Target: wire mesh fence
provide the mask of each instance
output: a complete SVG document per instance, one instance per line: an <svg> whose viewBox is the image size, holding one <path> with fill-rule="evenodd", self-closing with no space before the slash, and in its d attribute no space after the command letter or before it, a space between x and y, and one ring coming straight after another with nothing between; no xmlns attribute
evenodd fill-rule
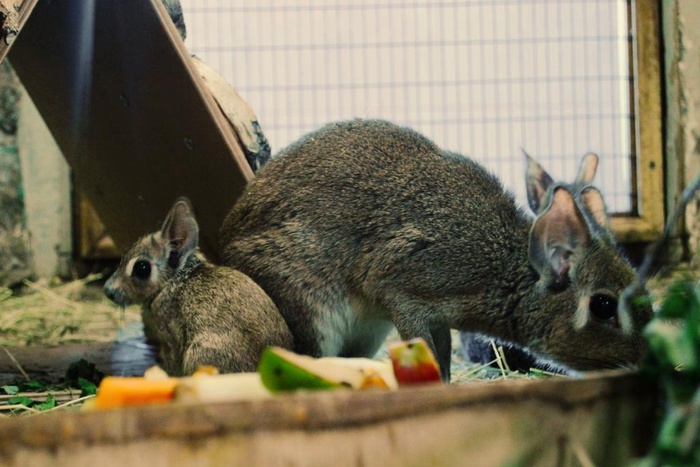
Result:
<svg viewBox="0 0 700 467"><path fill-rule="evenodd" d="M443 147L478 159L501 178L520 199L524 200L524 163L521 148L532 154L556 179L573 180L581 155L590 150L602 156L596 184L602 188L611 212L622 213L631 211L633 145L630 52L633 40L630 22L631 0L304 0L182 0L188 31L187 45L190 51L221 72L253 107L274 150L279 150L303 134L331 121L350 118L384 118L416 128Z"/></svg>

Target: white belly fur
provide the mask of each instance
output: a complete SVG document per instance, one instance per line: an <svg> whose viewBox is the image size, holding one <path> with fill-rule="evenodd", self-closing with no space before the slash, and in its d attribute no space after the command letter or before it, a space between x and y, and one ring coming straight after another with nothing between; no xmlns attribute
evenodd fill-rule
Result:
<svg viewBox="0 0 700 467"><path fill-rule="evenodd" d="M317 308L316 319L314 323L314 327L323 356L366 357L370 358L374 356L388 334L393 328L393 324L386 319L382 309L362 299L355 299L349 300L344 296L329 304Z"/></svg>

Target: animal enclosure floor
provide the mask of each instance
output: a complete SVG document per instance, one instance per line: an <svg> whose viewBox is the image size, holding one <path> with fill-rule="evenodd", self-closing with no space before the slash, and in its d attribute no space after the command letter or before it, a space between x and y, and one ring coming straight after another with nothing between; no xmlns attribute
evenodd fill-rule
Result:
<svg viewBox="0 0 700 467"><path fill-rule="evenodd" d="M116 342L130 337L124 332L130 330L140 323L140 314L137 306L122 310L111 304L101 291L102 275L90 275L83 279L64 283L56 281L51 283L26 281L16 290L0 289L0 380L0 384L6 384L23 378L19 365L30 377L42 380L54 381L62 377L70 363L82 359L95 363L103 372L110 372L113 349Z"/></svg>
<svg viewBox="0 0 700 467"><path fill-rule="evenodd" d="M96 365L98 369L107 374L119 374L125 372L136 372L152 363L148 350L142 349L139 306L133 306L122 310L110 302L102 293L103 275L90 275L84 279L68 282L40 283L25 281L19 290L13 292L5 288L0 294L0 352L0 385L8 384L23 378L18 365L32 378L53 382L63 377L69 364L80 359L84 359ZM482 369L466 364L459 355L459 339L455 334L453 357L453 379L457 380L465 374L470 378L482 376L488 378L498 376L498 368ZM392 332L386 342L397 340L398 335ZM383 358L388 355L384 347L376 358Z"/></svg>
<svg viewBox="0 0 700 467"><path fill-rule="evenodd" d="M94 274L77 281L48 283L25 281L18 290L0 289L0 386L23 378L18 365L33 378L52 381L61 378L69 364L81 358L96 364L99 369L108 374L135 371L150 364L148 351L139 348L140 326L141 321L139 307L135 306L122 310L111 303L102 293L103 275ZM507 364L488 366L469 364L462 359L459 338L453 333L452 381L458 383L507 378L534 377L508 371ZM697 271L688 268L677 271L669 277L655 280L651 286L655 297L660 297L669 281L682 277L697 277ZM392 332L386 342L398 339L398 335ZM385 348L379 352L377 358L387 357Z"/></svg>

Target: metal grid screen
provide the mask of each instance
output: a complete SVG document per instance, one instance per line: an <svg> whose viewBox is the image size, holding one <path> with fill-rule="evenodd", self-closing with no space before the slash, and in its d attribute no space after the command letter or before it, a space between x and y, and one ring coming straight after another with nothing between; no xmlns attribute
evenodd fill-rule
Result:
<svg viewBox="0 0 700 467"><path fill-rule="evenodd" d="M630 212L632 191L631 156L631 101L629 0L354 0L257 0L181 0L188 29L187 47L194 53L223 74L252 106L275 152L305 133L331 121L357 117L380 117L416 128L447 149L457 151L483 162L524 202L524 164L521 147L535 157L557 179L572 181L581 156L589 150L602 156L596 182L603 190L611 212Z"/></svg>

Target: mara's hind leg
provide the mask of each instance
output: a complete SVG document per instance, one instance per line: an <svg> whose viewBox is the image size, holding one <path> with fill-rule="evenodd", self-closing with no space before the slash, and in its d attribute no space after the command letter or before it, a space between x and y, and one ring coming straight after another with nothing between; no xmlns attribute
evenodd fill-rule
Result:
<svg viewBox="0 0 700 467"><path fill-rule="evenodd" d="M233 336L229 334L208 333L197 336L185 350L182 363L184 375L190 375L202 365L209 365L217 368L223 373L256 371L259 355L255 355L246 342L244 337L232 330Z"/></svg>
<svg viewBox="0 0 700 467"><path fill-rule="evenodd" d="M391 322L383 320L372 320L370 321L358 321L354 326L351 334L346 341L340 353L341 357L361 357L370 358L374 357L385 342L388 335L394 328Z"/></svg>

